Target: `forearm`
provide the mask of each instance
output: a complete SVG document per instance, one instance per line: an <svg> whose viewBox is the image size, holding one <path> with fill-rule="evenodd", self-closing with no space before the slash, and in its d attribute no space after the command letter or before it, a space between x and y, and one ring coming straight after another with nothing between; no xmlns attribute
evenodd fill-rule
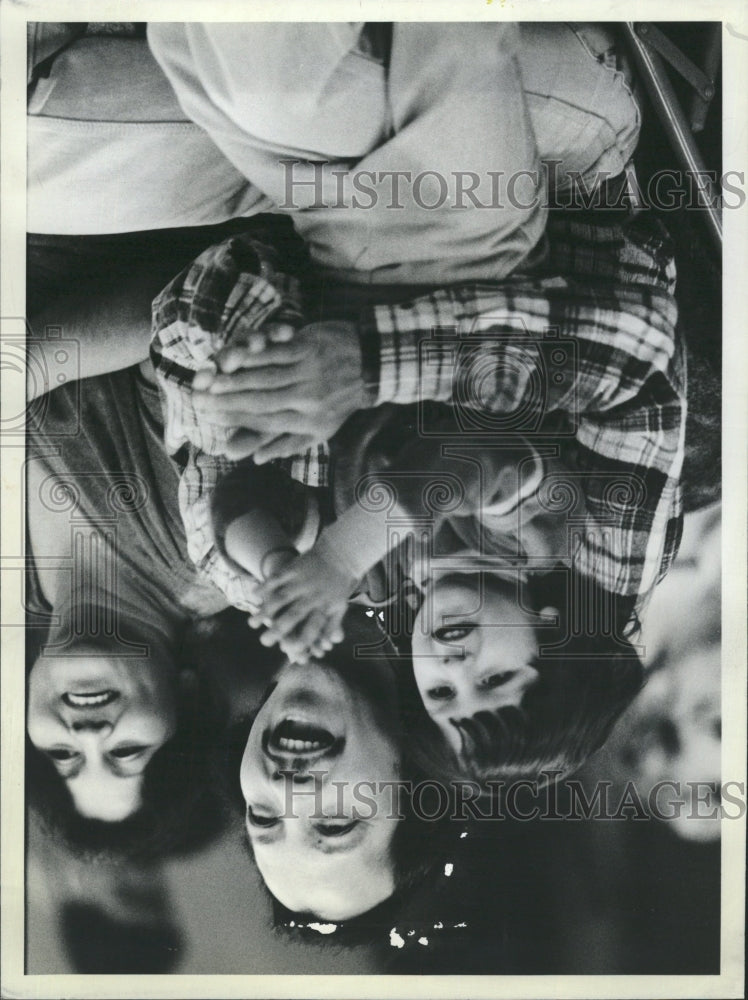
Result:
<svg viewBox="0 0 748 1000"><path fill-rule="evenodd" d="M527 403L548 411L571 405L586 412L603 411L623 403L638 391L638 386L619 378L590 377L602 363L613 373L635 364L642 380L657 372L668 375L674 351L675 306L671 298L624 288L616 290L615 296L560 279L553 284L527 280L512 287L443 289L414 305L377 307L360 324L365 377L378 405L388 402L407 404L428 400L457 403L461 408L510 413Z"/></svg>
<svg viewBox="0 0 748 1000"><path fill-rule="evenodd" d="M405 507L396 502L391 505L371 509L358 504L350 508L335 521L321 532L314 549L327 562L355 581L362 579L366 572L383 559L391 548L415 526L410 514Z"/></svg>
<svg viewBox="0 0 748 1000"><path fill-rule="evenodd" d="M380 305L362 311L358 321L365 378L378 405L387 402L406 404L427 400L458 403L461 408L511 413L527 402L547 410L574 406L576 412L603 412L632 398L650 374L660 373L670 378L675 346L674 270L667 236L658 229L593 225L563 219L552 224L548 277L517 276L504 282L448 286L396 305ZM636 379L609 377L626 370L636 370Z"/></svg>
<svg viewBox="0 0 748 1000"><path fill-rule="evenodd" d="M403 447L382 470L372 472L360 479L351 506L321 533L315 545L328 562L345 568L352 579L359 580L391 550L419 532L426 525L433 529L446 516L471 516L486 504L485 491L496 493L498 478L495 474L496 456L489 454L489 465L483 455L467 452L463 454L449 439L416 437Z"/></svg>
<svg viewBox="0 0 748 1000"><path fill-rule="evenodd" d="M152 296L158 290L146 276L139 276L116 288L91 288L57 300L30 317L31 332L28 339L27 394L29 402L69 380L88 377L122 369L147 359L150 333L150 309Z"/></svg>

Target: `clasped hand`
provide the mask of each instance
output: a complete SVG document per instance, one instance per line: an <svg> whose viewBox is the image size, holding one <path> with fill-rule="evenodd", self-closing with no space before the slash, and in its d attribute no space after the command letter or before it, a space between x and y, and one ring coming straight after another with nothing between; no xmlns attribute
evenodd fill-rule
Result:
<svg viewBox="0 0 748 1000"><path fill-rule="evenodd" d="M291 661L305 663L311 656L321 656L343 639L342 623L350 596L357 581L322 555L319 551L314 549L293 558L274 575L259 586L257 594L259 610L248 619L253 628L265 626L266 630L259 639L264 646L278 645Z"/></svg>
<svg viewBox="0 0 748 1000"><path fill-rule="evenodd" d="M192 399L195 411L213 425L236 429L225 449L226 456L236 461L252 455L258 464L304 453L308 448L329 440L351 414L366 406L366 393L361 370L361 353L356 328L352 323L336 321L310 324L298 330L286 324L268 324L263 330L251 333L241 345L228 345L216 357L218 373L198 372L193 383Z"/></svg>

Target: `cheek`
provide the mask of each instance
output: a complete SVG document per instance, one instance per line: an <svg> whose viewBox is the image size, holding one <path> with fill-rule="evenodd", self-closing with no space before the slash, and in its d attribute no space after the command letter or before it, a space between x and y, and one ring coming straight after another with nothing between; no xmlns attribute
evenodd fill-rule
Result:
<svg viewBox="0 0 748 1000"><path fill-rule="evenodd" d="M372 781L376 783L399 779L402 770L401 763L401 749L394 740L382 734L376 741L361 745L357 750L355 757L350 762L350 767L335 773L334 778L341 777L352 790L355 783Z"/></svg>
<svg viewBox="0 0 748 1000"><path fill-rule="evenodd" d="M172 704L163 706L163 710L148 711L133 719L133 723L139 723L142 728L147 730L153 740L160 739L164 741L169 739L175 734L177 726L176 707Z"/></svg>
<svg viewBox="0 0 748 1000"><path fill-rule="evenodd" d="M251 740L251 735L246 744L240 766L239 779L243 797L245 801L249 801L252 782L254 772L253 765L253 758Z"/></svg>
<svg viewBox="0 0 748 1000"><path fill-rule="evenodd" d="M417 659L414 655L413 662L413 668L416 685L423 700L424 692L429 688L434 686L437 680L437 672L434 667L434 661L424 656Z"/></svg>
<svg viewBox="0 0 748 1000"><path fill-rule="evenodd" d="M40 720L53 717L52 706L53 697L51 686L44 684L38 667L35 667L29 678L27 693L27 717L29 725L35 720Z"/></svg>
<svg viewBox="0 0 748 1000"><path fill-rule="evenodd" d="M421 634L420 627L421 617L420 613L415 622L411 639L411 651L415 663L418 657L424 656L428 651L426 647L427 637Z"/></svg>
<svg viewBox="0 0 748 1000"><path fill-rule="evenodd" d="M57 722L52 714L44 711L43 707L38 705L33 707L29 706L27 721L27 732L32 743L37 747L52 742L67 735L67 731L61 723Z"/></svg>

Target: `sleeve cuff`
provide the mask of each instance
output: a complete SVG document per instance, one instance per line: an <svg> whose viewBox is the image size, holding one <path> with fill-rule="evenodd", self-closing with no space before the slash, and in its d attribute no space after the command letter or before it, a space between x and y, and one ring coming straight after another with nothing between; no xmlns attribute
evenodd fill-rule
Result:
<svg viewBox="0 0 748 1000"><path fill-rule="evenodd" d="M453 342L445 346L431 335L435 323L428 317L423 317L418 310L404 306L377 306L363 312L359 319L359 332L364 380L370 395L372 408L388 403L405 405L427 400L448 402L453 396Z"/></svg>

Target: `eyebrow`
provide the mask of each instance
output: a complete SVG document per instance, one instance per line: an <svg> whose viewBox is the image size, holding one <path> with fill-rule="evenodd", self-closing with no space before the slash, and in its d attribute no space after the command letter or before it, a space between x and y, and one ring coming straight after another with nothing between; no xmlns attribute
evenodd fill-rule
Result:
<svg viewBox="0 0 748 1000"><path fill-rule="evenodd" d="M488 687L478 684L474 685L474 689L480 697L487 698L499 691L511 681L513 676L518 671L514 671L511 676L500 684L494 687ZM438 713L440 708L447 710L452 699L445 699L431 698L429 699L439 706L434 710ZM428 695L428 691L425 693Z"/></svg>

